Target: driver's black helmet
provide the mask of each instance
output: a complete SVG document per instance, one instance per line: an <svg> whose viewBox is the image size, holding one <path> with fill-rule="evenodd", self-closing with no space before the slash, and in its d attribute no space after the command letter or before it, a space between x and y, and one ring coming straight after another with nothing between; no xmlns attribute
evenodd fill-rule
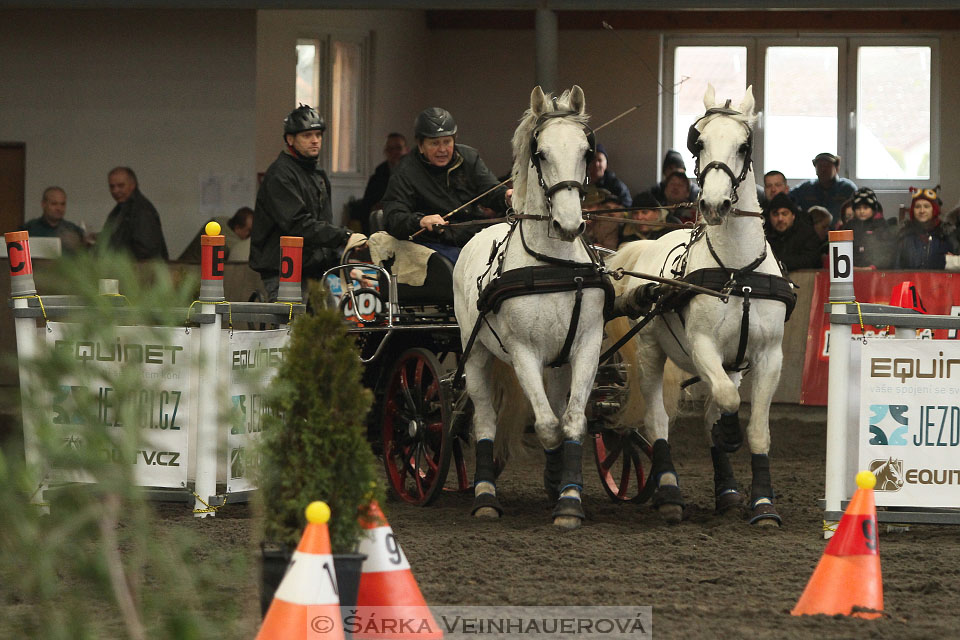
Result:
<svg viewBox="0 0 960 640"><path fill-rule="evenodd" d="M284 135L291 134L295 134L306 131L317 130L322 134L326 128L324 120L315 109L307 105L301 104L298 108L291 112L284 120Z"/></svg>
<svg viewBox="0 0 960 640"><path fill-rule="evenodd" d="M430 107L421 112L417 117L415 123L415 135L417 139L431 138L435 138L447 136L454 136L457 132L457 125L453 117L447 110L437 107Z"/></svg>

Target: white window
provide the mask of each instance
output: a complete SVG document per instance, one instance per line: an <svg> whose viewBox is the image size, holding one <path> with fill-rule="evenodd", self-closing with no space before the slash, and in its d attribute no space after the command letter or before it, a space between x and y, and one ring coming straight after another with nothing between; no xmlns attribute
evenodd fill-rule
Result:
<svg viewBox="0 0 960 640"><path fill-rule="evenodd" d="M703 37L678 37L667 40L664 75L675 83L664 99L665 144L685 154L686 130L703 111L702 98L707 81L717 87L717 98L733 98L735 107L748 84L753 86L759 116L754 149L755 174L759 182L764 172L778 169L794 182L816 176L811 159L822 150L842 156L840 174L880 189L900 189L910 186L932 186L939 182L939 146L932 132L938 130L938 41L933 38L874 37L870 38L817 37L781 38Z"/></svg>
<svg viewBox="0 0 960 640"><path fill-rule="evenodd" d="M366 167L362 166L362 150L365 144L364 128L367 90L367 36L334 36L322 38L299 39L296 44L296 88L295 105L306 104L315 107L326 120L327 126L322 153L323 164L332 175L351 176L365 175Z"/></svg>

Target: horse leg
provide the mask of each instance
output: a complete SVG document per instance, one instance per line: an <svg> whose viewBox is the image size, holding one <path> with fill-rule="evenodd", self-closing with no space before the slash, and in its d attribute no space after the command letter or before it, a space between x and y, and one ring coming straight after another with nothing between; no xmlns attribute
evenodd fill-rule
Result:
<svg viewBox="0 0 960 640"><path fill-rule="evenodd" d="M551 368L544 372L545 389L549 403L555 415L559 415L563 411L567 398L567 390L569 389L570 367L565 367ZM549 499L554 502L560 498L560 486L563 467L563 450L561 445L552 449L544 448L545 459L544 478L544 488Z"/></svg>
<svg viewBox="0 0 960 640"><path fill-rule="evenodd" d="M493 355L477 341L474 346L465 366L465 375L466 387L474 406L474 430L476 441L476 468L474 482L475 497L471 513L477 517L487 517L498 518L502 513L502 509L497 499L495 482L496 476L493 451L494 440L496 433L496 413L492 400L490 389L490 372Z"/></svg>
<svg viewBox="0 0 960 640"><path fill-rule="evenodd" d="M782 363L782 352L779 339L775 346L768 348L757 354L752 365L755 375L751 397L751 415L746 429L751 453L752 482L749 506L751 511L750 523L767 526L782 525L782 520L774 506L774 492L772 486L768 454L770 445L769 408L779 380Z"/></svg>
<svg viewBox="0 0 960 640"><path fill-rule="evenodd" d="M666 355L654 345L643 345L638 350L641 373L639 386L645 402L644 427L653 442L653 450L652 463L648 483L652 483L653 505L667 524L677 524L681 521L684 503L672 457L670 446L668 442L669 419L664 406L663 393L663 372L666 361ZM648 493L645 487L644 494Z"/></svg>
<svg viewBox="0 0 960 640"><path fill-rule="evenodd" d="M714 469L715 497L715 509L717 513L722 515L740 507L743 501L726 449L718 446L716 434L717 425L720 424L721 412L711 397L706 400L705 417L705 422L707 426L707 437L711 444L710 451Z"/></svg>
<svg viewBox="0 0 960 640"><path fill-rule="evenodd" d="M698 372L708 383L714 404L720 415L713 418L711 433L713 445L725 453L733 453L741 448L743 440L740 428L738 413L740 397L736 384L723 368L722 357L713 339L701 335L691 341L691 357Z"/></svg>

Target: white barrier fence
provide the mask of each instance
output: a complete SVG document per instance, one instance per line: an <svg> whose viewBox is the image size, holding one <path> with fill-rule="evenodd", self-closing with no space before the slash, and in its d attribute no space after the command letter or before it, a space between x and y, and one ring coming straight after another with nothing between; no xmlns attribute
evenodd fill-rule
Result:
<svg viewBox="0 0 960 640"><path fill-rule="evenodd" d="M856 303L853 285L852 252L851 232L830 232L830 303L826 310L830 315L830 346L828 392L824 536L829 539L856 487L853 480L858 470L869 469L877 478L875 493L879 521L893 523L960 523L960 342L953 340L916 339L919 330L960 328L960 317L929 315L894 306ZM852 325L886 326L893 329L893 336L852 336Z"/></svg>

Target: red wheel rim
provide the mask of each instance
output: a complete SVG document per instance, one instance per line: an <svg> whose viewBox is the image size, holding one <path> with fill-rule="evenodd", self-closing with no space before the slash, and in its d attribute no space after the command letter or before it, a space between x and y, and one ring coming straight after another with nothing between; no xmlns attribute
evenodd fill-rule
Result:
<svg viewBox="0 0 960 640"><path fill-rule="evenodd" d="M602 485L609 496L616 501L637 501L646 481L646 474L644 470L644 463L649 461L652 451L642 436L634 430L623 432L606 429L594 435L595 460Z"/></svg>
<svg viewBox="0 0 960 640"><path fill-rule="evenodd" d="M440 385L439 365L433 353L416 347L403 353L391 372L386 385L383 404L382 429L385 468L390 486L399 498L413 504L423 505L433 500L443 488L449 466L450 450L446 428L449 421L448 403L444 397Z"/></svg>

